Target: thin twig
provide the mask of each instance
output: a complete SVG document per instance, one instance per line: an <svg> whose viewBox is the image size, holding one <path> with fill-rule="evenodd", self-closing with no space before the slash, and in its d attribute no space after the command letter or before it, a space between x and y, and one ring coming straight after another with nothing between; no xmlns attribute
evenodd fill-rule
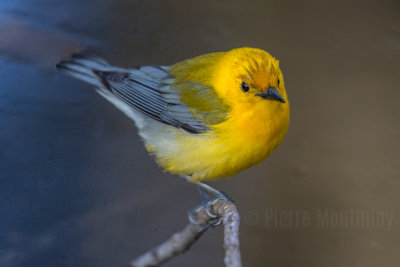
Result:
<svg viewBox="0 0 400 267"><path fill-rule="evenodd" d="M141 267L158 266L189 249L209 227L210 223L215 219L212 215L218 216L222 221L224 228L224 243L225 255L224 262L227 267L241 267L241 262L239 236L239 224L240 218L236 207L232 202L222 199L218 199L211 203L207 211L207 207L203 207L196 210L192 217L189 224L180 232L171 235L173 236L158 246L133 260L129 265L129 267Z"/></svg>

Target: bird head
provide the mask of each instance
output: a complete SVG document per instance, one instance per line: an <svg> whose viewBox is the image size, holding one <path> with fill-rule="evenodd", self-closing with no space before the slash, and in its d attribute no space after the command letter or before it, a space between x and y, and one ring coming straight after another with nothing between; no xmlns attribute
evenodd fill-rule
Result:
<svg viewBox="0 0 400 267"><path fill-rule="evenodd" d="M279 61L263 50L245 47L234 49L226 53L218 65L214 81L215 88L220 97L230 105L233 106L237 105L250 107L256 105L273 106L277 108L286 105L288 109L288 100L284 85L283 76L279 66Z"/></svg>

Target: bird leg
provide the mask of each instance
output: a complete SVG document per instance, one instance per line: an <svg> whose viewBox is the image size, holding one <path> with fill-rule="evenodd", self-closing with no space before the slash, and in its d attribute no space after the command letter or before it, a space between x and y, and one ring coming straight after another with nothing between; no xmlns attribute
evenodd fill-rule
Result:
<svg viewBox="0 0 400 267"><path fill-rule="evenodd" d="M233 202L233 199L228 196L224 193L216 189L209 185L202 182L196 182L197 187L199 191L203 201L203 203L189 212L188 216L190 221L196 225L195 219L194 221L193 215L197 213L199 209L204 209L209 217L214 219L210 221L210 223L202 230L207 230L208 228L213 227L221 223L221 218L217 216L210 211L210 207L217 201L222 199L226 201Z"/></svg>
<svg viewBox="0 0 400 267"><path fill-rule="evenodd" d="M203 182L197 181L195 182L191 181L191 179L190 175L179 175L183 178L197 185L198 188L201 196L205 204L211 200L218 199L222 199L233 203L235 201L234 200L223 192L218 190L211 186ZM209 197L212 196L211 198Z"/></svg>
<svg viewBox="0 0 400 267"><path fill-rule="evenodd" d="M222 192L207 184L202 182L195 182L196 186L197 185L200 192L200 194L205 202L209 202L210 200L211 199L222 199L230 202L234 202L232 198L227 195L223 192ZM210 195L214 196L213 198L210 198Z"/></svg>

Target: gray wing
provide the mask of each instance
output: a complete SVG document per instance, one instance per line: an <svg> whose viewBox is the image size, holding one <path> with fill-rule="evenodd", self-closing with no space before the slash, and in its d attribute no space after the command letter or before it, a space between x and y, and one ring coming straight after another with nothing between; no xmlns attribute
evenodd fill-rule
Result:
<svg viewBox="0 0 400 267"><path fill-rule="evenodd" d="M168 71L169 67L149 66L144 66L137 69L123 69L110 66L107 62L102 59L92 55L84 54L74 54L70 60L61 62L56 66L59 71L89 83L93 85L106 88L115 96L133 108L154 119L161 122L184 130L190 133L197 134L202 133L210 129L197 118L193 117L187 106L181 102L177 91L170 88L173 78L168 75Z"/></svg>
<svg viewBox="0 0 400 267"><path fill-rule="evenodd" d="M173 78L169 77L166 71L169 67L145 66L140 68L127 71L106 71L94 70L93 72L98 76L105 87L117 97L130 106L152 118L161 122L184 130L190 133L197 134L207 131L208 127L199 120L193 117L187 106L181 103L177 93L170 89L169 83L173 81Z"/></svg>

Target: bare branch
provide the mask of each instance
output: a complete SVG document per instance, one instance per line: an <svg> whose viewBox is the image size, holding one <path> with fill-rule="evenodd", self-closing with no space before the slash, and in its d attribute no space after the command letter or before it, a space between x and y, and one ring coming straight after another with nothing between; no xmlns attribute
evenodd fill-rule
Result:
<svg viewBox="0 0 400 267"><path fill-rule="evenodd" d="M210 223L215 219L212 215L218 216L222 221L224 228L224 241L225 257L224 262L227 267L241 267L241 262L239 236L239 224L240 218L236 207L232 202L221 199L217 199L211 203L207 211L207 207L203 207L196 210L192 217L191 222L180 232L175 233L168 240L137 258L130 263L128 267L141 267L158 266L176 256L188 250L209 227Z"/></svg>
<svg viewBox="0 0 400 267"><path fill-rule="evenodd" d="M227 267L241 267L241 256L240 252L239 231L239 223L240 221L239 214L236 207L232 202L226 201L217 201L212 207L211 212L221 217L223 221L224 233L224 243L225 255L224 262Z"/></svg>

